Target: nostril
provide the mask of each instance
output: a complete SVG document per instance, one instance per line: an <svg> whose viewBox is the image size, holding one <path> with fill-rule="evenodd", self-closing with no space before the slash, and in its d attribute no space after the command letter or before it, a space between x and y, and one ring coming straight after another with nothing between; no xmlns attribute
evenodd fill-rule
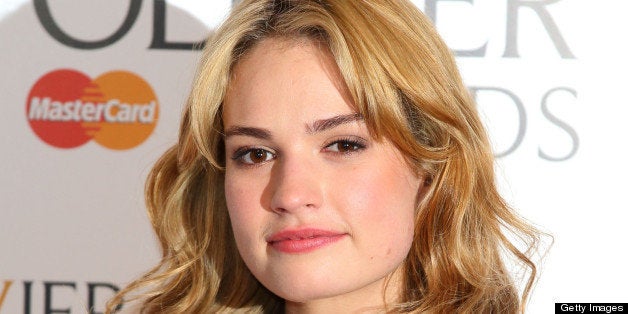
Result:
<svg viewBox="0 0 628 314"><path fill-rule="evenodd" d="M274 208L272 211L277 214L283 214L287 212L287 210L283 208Z"/></svg>

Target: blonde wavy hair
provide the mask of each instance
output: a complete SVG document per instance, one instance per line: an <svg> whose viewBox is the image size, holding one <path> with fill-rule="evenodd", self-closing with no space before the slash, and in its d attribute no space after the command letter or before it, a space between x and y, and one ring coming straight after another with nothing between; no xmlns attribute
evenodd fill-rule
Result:
<svg viewBox="0 0 628 314"><path fill-rule="evenodd" d="M401 304L387 304L385 311L398 313L415 312L445 313L460 312L485 313L522 313L538 271L530 257L539 241L539 232L515 214L500 196L495 185L493 154L473 101L462 82L452 55L427 18L407 0L245 0L235 7L224 23L208 41L183 115L178 143L166 152L154 167L148 178L146 195L149 217L163 249L161 263L122 290L108 304L108 313L120 308L125 298L140 298L143 313L247 312L275 313L283 310L283 300L262 286L247 269L236 248L225 203L224 186L224 149L221 108L234 66L255 45L266 38L275 37L291 39L310 38L326 45L332 54L347 85L356 108L376 139L386 138L393 142L417 170L428 174L429 187L423 201L417 205L414 241L405 262ZM520 292L505 260L513 261L522 267L526 275Z"/></svg>

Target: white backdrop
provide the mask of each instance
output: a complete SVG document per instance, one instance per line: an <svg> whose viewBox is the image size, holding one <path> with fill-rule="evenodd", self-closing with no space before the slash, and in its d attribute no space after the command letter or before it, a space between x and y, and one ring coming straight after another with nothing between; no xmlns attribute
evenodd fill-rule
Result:
<svg viewBox="0 0 628 314"><path fill-rule="evenodd" d="M1 0L0 5L0 150L0 313L82 313L91 304L98 313L114 287L121 287L158 261L159 252L144 211L142 190L146 174L157 157L176 140L178 121L200 51L189 48L202 39L227 15L232 1L143 1ZM530 302L530 313L550 313L555 302L628 302L626 251L628 208L625 201L628 166L624 137L628 135L625 75L628 69L626 36L628 3L620 0L594 1L568 0L427 0L414 2L432 17L449 46L458 52L457 59L466 83L474 92L499 157L497 167L502 193L522 214L553 235L556 242L545 259L541 277ZM86 84L103 79L108 72L124 73L134 82L143 82L153 90L157 111L146 139L138 135L142 126L116 129L121 123L91 126L97 130L73 148L59 148L35 133L37 122L26 110L37 82L47 74L62 69L78 72ZM99 96L105 100L117 99L131 105L141 103L114 86L108 91L102 86ZM111 149L113 133L128 138L141 138L122 149ZM59 141L66 137L56 122L40 126ZM40 84L40 97L63 97L45 89L58 80L57 76ZM73 86L85 102L92 97ZM67 119L81 119L81 115L67 115ZM105 112L120 113L120 106ZM52 108L47 117L54 120Z"/></svg>

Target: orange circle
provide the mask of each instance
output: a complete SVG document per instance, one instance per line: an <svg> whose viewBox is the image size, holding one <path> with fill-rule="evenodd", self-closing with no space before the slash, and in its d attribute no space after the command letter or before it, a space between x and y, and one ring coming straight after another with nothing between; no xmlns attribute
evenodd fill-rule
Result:
<svg viewBox="0 0 628 314"><path fill-rule="evenodd" d="M152 87L140 77L128 71L112 71L103 74L93 80L94 86L85 90L84 101L91 101L97 104L95 110L100 118L100 122L84 122L83 126L87 129L94 130L93 139L102 146L112 149L121 150L132 148L140 144L148 138L155 128L159 115L159 105Z"/></svg>

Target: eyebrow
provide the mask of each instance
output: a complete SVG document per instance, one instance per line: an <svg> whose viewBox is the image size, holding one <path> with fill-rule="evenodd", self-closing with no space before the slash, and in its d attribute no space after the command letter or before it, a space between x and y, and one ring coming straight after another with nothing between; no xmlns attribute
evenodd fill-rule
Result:
<svg viewBox="0 0 628 314"><path fill-rule="evenodd" d="M326 119L319 120L315 121L312 125L307 125L306 127L307 133L316 133L320 132L336 127L340 125L345 124L356 121L363 121L363 116L357 112L352 114L340 115Z"/></svg>
<svg viewBox="0 0 628 314"><path fill-rule="evenodd" d="M237 126L233 126L225 131L225 139L232 136L239 135L248 136L265 140L269 140L271 137L270 131L260 128L251 127Z"/></svg>
<svg viewBox="0 0 628 314"><path fill-rule="evenodd" d="M356 121L363 121L363 116L357 112L353 114L340 115L325 119L317 120L310 125L306 125L306 132L309 134L318 133L338 126ZM224 133L225 138L238 135L254 137L259 139L268 140L272 138L271 133L269 130L263 128L239 126L237 125L228 128Z"/></svg>

